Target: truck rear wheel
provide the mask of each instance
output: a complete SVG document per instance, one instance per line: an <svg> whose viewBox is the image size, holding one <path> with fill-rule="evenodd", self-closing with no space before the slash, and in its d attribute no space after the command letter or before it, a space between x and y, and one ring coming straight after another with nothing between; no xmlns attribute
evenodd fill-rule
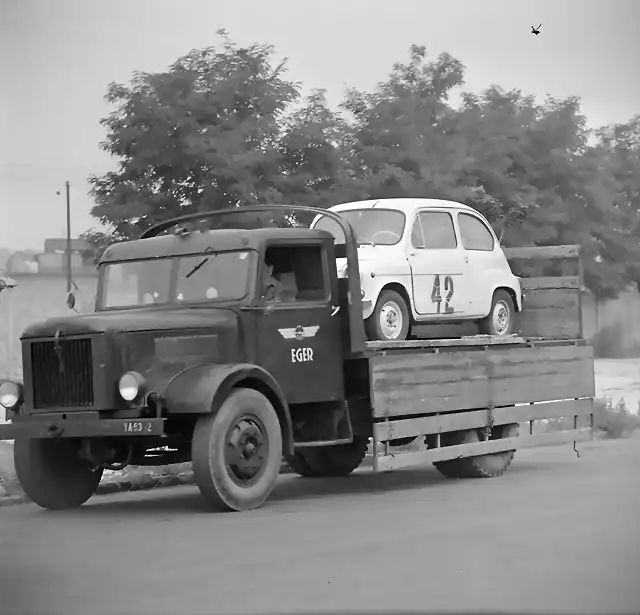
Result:
<svg viewBox="0 0 640 615"><path fill-rule="evenodd" d="M435 462L434 466L445 476L449 478L483 478L496 477L505 473L514 457L515 450L501 452L472 457L467 457L439 462ZM441 434L441 446L450 446L480 442L486 439L483 428L462 431L450 432ZM518 436L518 424L513 424L493 426L490 438L492 440L514 437Z"/></svg>
<svg viewBox="0 0 640 615"><path fill-rule="evenodd" d="M238 388L232 392L215 415L205 415L199 418L196 424L192 444L192 460L195 481L202 495L214 509L238 511L253 509L262 505L273 489L279 474L282 456L282 437L280 424L274 407L264 395L252 389Z"/></svg>
<svg viewBox="0 0 640 615"><path fill-rule="evenodd" d="M79 456L80 446L76 439L17 439L14 444L14 460L17 477L26 495L39 506L52 510L61 510L79 507L87 501L95 492L100 482L103 472L102 468L92 469L90 463Z"/></svg>
<svg viewBox="0 0 640 615"><path fill-rule="evenodd" d="M360 466L366 454L368 446L368 438L355 438L352 443L332 446L306 448L300 451L296 451L293 456L287 457L286 461L294 472L304 477L341 477L349 475Z"/></svg>

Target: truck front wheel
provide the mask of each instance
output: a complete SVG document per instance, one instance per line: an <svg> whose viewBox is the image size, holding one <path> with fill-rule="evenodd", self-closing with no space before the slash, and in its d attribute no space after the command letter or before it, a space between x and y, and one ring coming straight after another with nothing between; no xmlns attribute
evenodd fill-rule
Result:
<svg viewBox="0 0 640 615"><path fill-rule="evenodd" d="M26 495L39 506L52 510L60 510L78 507L87 501L95 492L101 479L103 471L101 468L93 469L90 464L79 456L80 446L79 441L72 439L17 439L14 444L14 460L17 477Z"/></svg>
<svg viewBox="0 0 640 615"><path fill-rule="evenodd" d="M195 481L202 495L214 509L239 511L260 507L271 493L278 477L282 456L282 437L280 425L275 409L266 397L254 389L238 388L232 392L215 415L205 415L199 418L196 424L192 444L192 460Z"/></svg>

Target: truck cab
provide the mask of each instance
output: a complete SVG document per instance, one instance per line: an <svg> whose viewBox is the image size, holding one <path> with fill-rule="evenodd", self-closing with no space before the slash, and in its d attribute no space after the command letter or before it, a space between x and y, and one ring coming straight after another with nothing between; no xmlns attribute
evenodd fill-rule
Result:
<svg viewBox="0 0 640 615"><path fill-rule="evenodd" d="M216 416L233 389L241 385L257 391L274 412L285 456L294 454L294 445L352 443L353 431L345 396L344 358L364 344L359 289L338 281L334 238L329 232L304 228L221 229L162 233L164 226L139 239L110 246L101 256L95 310L90 314L51 319L29 326L22 335L24 383L0 384L0 400L12 423L0 428L0 437L17 439L17 454L24 449L23 475L32 466L33 447L62 443L95 468L108 469L129 463L142 465L191 460L194 432L201 416ZM248 429L247 433L262 432L262 441L269 426ZM170 451L152 452L161 445ZM23 477L28 490L30 477Z"/></svg>

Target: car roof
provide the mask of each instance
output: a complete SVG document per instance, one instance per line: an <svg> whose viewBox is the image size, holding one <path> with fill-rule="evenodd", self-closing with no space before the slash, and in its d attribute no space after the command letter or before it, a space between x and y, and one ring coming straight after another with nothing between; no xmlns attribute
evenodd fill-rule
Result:
<svg viewBox="0 0 640 615"><path fill-rule="evenodd" d="M204 253L208 249L218 251L241 250L259 250L265 243L278 240L289 241L301 240L305 241L314 240L333 241L333 235L327 231L304 228L267 228L263 229L217 229L203 232L194 231L182 236L174 234L170 234L118 243L111 246L104 251L100 263L151 258L182 256Z"/></svg>
<svg viewBox="0 0 640 615"><path fill-rule="evenodd" d="M389 198L385 199L375 199L338 204L327 209L337 212L356 209L390 209L409 214L419 209L426 208L439 208L458 209L475 213L479 213L478 211L464 204L449 200L439 199L415 198Z"/></svg>

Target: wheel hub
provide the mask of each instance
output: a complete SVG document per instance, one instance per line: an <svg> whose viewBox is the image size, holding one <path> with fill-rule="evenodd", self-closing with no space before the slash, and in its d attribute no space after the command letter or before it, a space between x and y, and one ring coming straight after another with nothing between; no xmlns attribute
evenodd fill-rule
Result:
<svg viewBox="0 0 640 615"><path fill-rule="evenodd" d="M388 302L382 307L380 315L380 323L383 334L388 339L394 339L399 336L402 328L402 314L398 306L393 302Z"/></svg>
<svg viewBox="0 0 640 615"><path fill-rule="evenodd" d="M505 302L501 301L496 304L493 315L494 330L500 335L501 335L507 331L509 324L509 320L510 312L508 307Z"/></svg>
<svg viewBox="0 0 640 615"><path fill-rule="evenodd" d="M268 445L264 433L264 428L258 420L253 418L242 418L230 429L226 447L227 466L232 477L235 481L244 486L249 482L253 482L262 470L267 455Z"/></svg>

